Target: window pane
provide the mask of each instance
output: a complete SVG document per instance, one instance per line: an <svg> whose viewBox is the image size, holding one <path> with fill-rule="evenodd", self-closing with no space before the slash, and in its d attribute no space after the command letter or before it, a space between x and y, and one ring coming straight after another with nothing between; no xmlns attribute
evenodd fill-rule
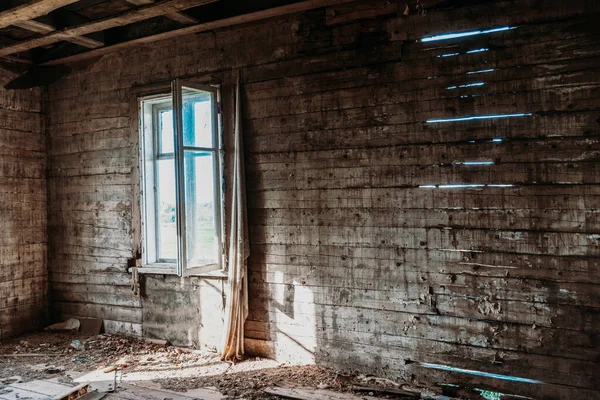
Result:
<svg viewBox="0 0 600 400"><path fill-rule="evenodd" d="M156 220L157 231L156 236L158 253L157 255L159 260L172 260L177 259L177 239L176 214L175 180L173 159L163 159L156 162Z"/></svg>
<svg viewBox="0 0 600 400"><path fill-rule="evenodd" d="M160 145L159 151L161 154L170 153L174 153L174 146L173 123L173 110L166 110L159 113Z"/></svg>
<svg viewBox="0 0 600 400"><path fill-rule="evenodd" d="M213 115L214 97L212 93L190 88L182 88L183 100L183 114L182 118L183 130L183 140L184 146L210 148L214 147L213 134Z"/></svg>
<svg viewBox="0 0 600 400"><path fill-rule="evenodd" d="M208 264L217 263L218 257L218 234L215 201L215 179L214 168L215 158L213 152L185 151L184 156L185 180L186 243L187 251L187 267L191 268Z"/></svg>

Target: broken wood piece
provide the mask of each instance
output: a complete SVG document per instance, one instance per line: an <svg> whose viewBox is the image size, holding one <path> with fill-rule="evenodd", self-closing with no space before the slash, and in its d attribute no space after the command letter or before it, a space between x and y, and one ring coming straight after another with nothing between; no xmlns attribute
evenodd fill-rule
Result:
<svg viewBox="0 0 600 400"><path fill-rule="evenodd" d="M192 353L198 350L196 350L192 348L180 347L176 347L176 350L178 354L185 353Z"/></svg>
<svg viewBox="0 0 600 400"><path fill-rule="evenodd" d="M158 345L164 347L165 347L168 345L168 341L166 340L156 339L148 338L144 338L145 341L149 343Z"/></svg>

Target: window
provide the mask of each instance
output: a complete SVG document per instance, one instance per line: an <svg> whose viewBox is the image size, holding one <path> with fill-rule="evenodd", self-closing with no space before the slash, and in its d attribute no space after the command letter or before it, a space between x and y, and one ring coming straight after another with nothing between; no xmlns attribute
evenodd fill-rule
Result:
<svg viewBox="0 0 600 400"><path fill-rule="evenodd" d="M174 81L172 95L144 98L141 102L142 117L141 142L142 169L143 235L143 267L154 268L156 272L167 270L183 275L208 272L222 268L222 223L220 141L220 130L217 87L198 85Z"/></svg>

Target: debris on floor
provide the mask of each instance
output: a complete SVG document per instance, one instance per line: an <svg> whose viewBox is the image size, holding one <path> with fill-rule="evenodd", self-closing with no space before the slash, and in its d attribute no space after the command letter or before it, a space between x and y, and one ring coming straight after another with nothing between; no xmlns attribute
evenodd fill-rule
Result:
<svg viewBox="0 0 600 400"><path fill-rule="evenodd" d="M313 365L285 365L269 359L253 358L235 364L223 363L217 353L171 346L165 341L143 339L111 334L87 335L74 331L45 331L0 342L0 388L10 384L52 380L58 384L73 386L80 384L88 384L91 391L108 394L103 399L189 399L278 399L286 391L306 396L318 394L324 399L353 399L386 398L391 399L420 397L419 390L384 379L361 375L345 374L326 368ZM276 396L273 391L281 391Z"/></svg>
<svg viewBox="0 0 600 400"><path fill-rule="evenodd" d="M65 368L61 366L57 366L52 364L36 364L31 366L32 371L43 372L49 374L56 374L65 371Z"/></svg>

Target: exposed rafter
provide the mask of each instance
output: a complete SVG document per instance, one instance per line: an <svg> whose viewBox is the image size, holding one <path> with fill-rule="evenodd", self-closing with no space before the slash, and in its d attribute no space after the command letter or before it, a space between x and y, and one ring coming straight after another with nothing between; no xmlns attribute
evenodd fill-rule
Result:
<svg viewBox="0 0 600 400"><path fill-rule="evenodd" d="M28 2L0 13L0 29L21 22L32 20L32 19L46 15L55 10L64 6L80 1L81 0L32 0Z"/></svg>
<svg viewBox="0 0 600 400"><path fill-rule="evenodd" d="M198 6L214 2L219 0L163 0L163 1L145 6L110 17L57 31L51 32L35 38L16 43L12 45L0 49L0 57L9 55L56 43L62 41L69 41L73 38L100 31L116 27L128 25L133 23ZM62 0L67 1L75 2L72 0Z"/></svg>
<svg viewBox="0 0 600 400"><path fill-rule="evenodd" d="M41 22L34 20L30 20L12 24L23 29L42 34L45 34L56 31L55 27L49 24ZM83 36L79 37L74 37L67 39L72 43L85 47L90 48L96 48L104 46L104 43L100 41Z"/></svg>
<svg viewBox="0 0 600 400"><path fill-rule="evenodd" d="M241 15L191 26L162 33L144 37L113 45L70 56L46 62L41 65L57 65L81 61L93 57L97 57L138 45L146 44L161 40L169 39L184 35L198 33L240 24L252 22L315 9L337 5L351 2L352 0L307 0L287 5Z"/></svg>
<svg viewBox="0 0 600 400"><path fill-rule="evenodd" d="M28 20L26 21L16 22L11 25L13 25L29 31L43 34L48 33L55 31L55 29L52 25L34 20Z"/></svg>
<svg viewBox="0 0 600 400"><path fill-rule="evenodd" d="M198 23L196 19L181 12L174 12L165 15L165 17L184 24L190 25ZM148 5L156 2L153 0L125 0L129 3L138 6Z"/></svg>

